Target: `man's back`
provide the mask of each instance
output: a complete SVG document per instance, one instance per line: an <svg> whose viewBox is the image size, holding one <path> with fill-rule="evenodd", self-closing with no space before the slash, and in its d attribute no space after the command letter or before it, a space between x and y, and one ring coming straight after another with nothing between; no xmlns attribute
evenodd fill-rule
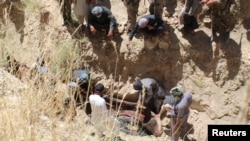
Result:
<svg viewBox="0 0 250 141"><path fill-rule="evenodd" d="M157 81L151 78L144 78L142 79L141 80L141 81L146 90L146 93L145 102L148 102L153 96L156 92L157 89L158 91L158 83L156 82Z"/></svg>
<svg viewBox="0 0 250 141"><path fill-rule="evenodd" d="M91 96L90 94L89 100L91 107L92 112L91 115L91 122L98 130L102 132L105 131L105 125L106 127L105 121L107 120L108 116L108 111L107 109L105 100L99 95L97 94L92 94Z"/></svg>
<svg viewBox="0 0 250 141"><path fill-rule="evenodd" d="M177 118L181 118L189 113L189 108L192 102L192 96L189 92L185 92L183 95L182 99L177 103L175 104L174 109L174 115L178 116L177 117Z"/></svg>

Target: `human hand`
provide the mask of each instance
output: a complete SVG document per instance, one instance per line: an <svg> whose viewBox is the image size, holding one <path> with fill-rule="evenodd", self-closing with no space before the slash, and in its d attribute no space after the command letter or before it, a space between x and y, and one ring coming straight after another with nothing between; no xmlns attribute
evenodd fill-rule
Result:
<svg viewBox="0 0 250 141"><path fill-rule="evenodd" d="M170 104L166 104L162 106L169 112L171 111L172 107Z"/></svg>
<svg viewBox="0 0 250 141"><path fill-rule="evenodd" d="M92 35L95 35L96 33L96 28L95 30L94 26L90 25L90 30Z"/></svg>
<svg viewBox="0 0 250 141"><path fill-rule="evenodd" d="M203 5L207 3L208 0L202 0L201 3L202 5L203 3Z"/></svg>
<svg viewBox="0 0 250 141"><path fill-rule="evenodd" d="M127 49L130 51L131 50L130 45L130 40L128 40L126 44Z"/></svg>
<svg viewBox="0 0 250 141"><path fill-rule="evenodd" d="M113 31L109 30L109 31L107 35L111 40L113 37Z"/></svg>

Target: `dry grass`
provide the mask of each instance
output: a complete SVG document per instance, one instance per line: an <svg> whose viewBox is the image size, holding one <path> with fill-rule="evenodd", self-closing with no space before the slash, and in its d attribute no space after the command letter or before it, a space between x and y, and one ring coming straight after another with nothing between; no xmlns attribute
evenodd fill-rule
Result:
<svg viewBox="0 0 250 141"><path fill-rule="evenodd" d="M83 118L87 116L83 113L83 109L76 114L75 107L71 106L71 108L65 110L63 106L65 97L67 96L67 89L65 88L65 84L58 80L57 86L51 88L50 82L52 77L56 76L57 79L68 81L73 69L82 68L83 64L77 62L84 62L81 57L81 44L77 41L72 41L71 36L67 36L65 40L57 42L57 39L53 38L55 30L49 30L45 31L36 32L38 38L32 42L38 43L37 48L38 52L32 54L32 50L27 50L33 55L33 61L28 63L31 63L38 57L44 58L46 63L50 70L49 74L44 76L44 83L39 83L39 85L34 85L35 77L30 79L25 80L22 84L26 84L28 87L23 90L18 90L14 94L10 88L2 87L9 81L1 83L0 118L0 140L26 140L24 141L33 140L98 140L96 136L92 135L96 130L86 125ZM20 38L10 21L8 24L2 24L1 27L1 66L7 65L5 63L6 53L16 58L23 58L22 49L20 49ZM24 2L26 15L38 14L36 15L43 14L44 7L39 0L28 0ZM112 136L114 135L111 128L111 133L103 140L115 140ZM118 52L115 47L116 55L116 71L118 60ZM16 79L12 76L5 79ZM88 39L83 39L84 43ZM46 34L46 36L42 36L42 34ZM85 136L84 133L89 135ZM80 120L78 116L81 116ZM112 90L110 94L112 95Z"/></svg>

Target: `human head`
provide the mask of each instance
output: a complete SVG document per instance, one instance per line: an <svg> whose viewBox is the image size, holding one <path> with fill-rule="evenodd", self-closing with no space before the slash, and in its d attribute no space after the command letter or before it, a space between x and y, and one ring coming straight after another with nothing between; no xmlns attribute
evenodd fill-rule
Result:
<svg viewBox="0 0 250 141"><path fill-rule="evenodd" d="M99 83L95 85L95 91L102 92L104 89L104 85L101 83Z"/></svg>
<svg viewBox="0 0 250 141"><path fill-rule="evenodd" d="M183 95L183 91L180 87L176 86L177 87L173 87L170 91L170 94L173 95L173 96L177 101L180 100Z"/></svg>
<svg viewBox="0 0 250 141"><path fill-rule="evenodd" d="M140 18L138 22L138 24L139 28L143 28L147 27L147 26L149 22L149 20L145 18Z"/></svg>
<svg viewBox="0 0 250 141"><path fill-rule="evenodd" d="M100 18L102 14L103 9L101 8L103 7L97 6L96 6L92 8L91 13L98 18Z"/></svg>
<svg viewBox="0 0 250 141"><path fill-rule="evenodd" d="M82 83L87 83L88 79L88 77L89 77L87 73L82 73L79 78L79 82Z"/></svg>
<svg viewBox="0 0 250 141"><path fill-rule="evenodd" d="M140 80L136 80L133 84L134 91L135 90L142 90L142 82Z"/></svg>

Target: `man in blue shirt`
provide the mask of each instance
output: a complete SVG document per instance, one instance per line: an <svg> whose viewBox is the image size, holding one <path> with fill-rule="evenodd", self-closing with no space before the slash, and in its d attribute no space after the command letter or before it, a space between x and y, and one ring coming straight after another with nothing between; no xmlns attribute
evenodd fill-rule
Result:
<svg viewBox="0 0 250 141"><path fill-rule="evenodd" d="M183 92L183 90L179 87L175 87L170 90L170 94L174 97L175 101L175 102L172 106L170 103L166 104L163 105L160 112L157 116L158 118L163 116L161 115L166 112L170 112L166 115L168 115L168 117L172 118L171 122L173 122L170 124L174 126L172 128L171 126L172 134L172 140L170 141L178 141L179 136L180 134L180 130L181 126L185 126L185 125L187 122L189 115L190 111L189 108L191 105L192 101L192 97L191 93L187 92Z"/></svg>

